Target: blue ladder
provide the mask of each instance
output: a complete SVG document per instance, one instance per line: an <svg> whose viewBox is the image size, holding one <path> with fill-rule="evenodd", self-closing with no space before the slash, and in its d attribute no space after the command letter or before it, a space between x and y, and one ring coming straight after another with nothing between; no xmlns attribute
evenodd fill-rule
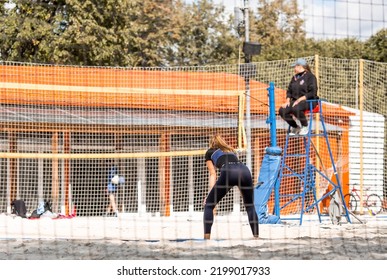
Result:
<svg viewBox="0 0 387 280"><path fill-rule="evenodd" d="M335 164L329 142L328 135L325 124L322 109L322 99L317 100L308 100L310 107L309 111L310 117L308 128L308 134L304 135L297 135L293 136L289 135L290 127L288 129L279 175L279 183L281 183L283 178L290 177L298 179L300 183L301 191L296 193L284 194L279 194L279 201L286 200L284 204L279 206L280 211L301 198L301 209L299 218L281 218L281 220L299 220L302 226L303 215L316 208L320 224L321 222L321 214L318 205L320 202L329 196L333 196L337 190L343 206L343 216L345 216L348 222L350 222L349 213L345 203L339 176ZM319 160L321 161L321 159L311 137L324 137L326 142L327 148L335 177L336 183L332 181L324 171L317 168L310 160L310 152L311 146L313 147ZM316 193L315 179L317 173L324 178L331 184L332 188L331 190L318 199ZM305 149L305 153L288 153L288 147L290 138L302 140ZM287 158L305 158L305 166L301 172L297 172L294 167L289 166L287 163ZM322 127L322 133L313 133L313 113L319 113ZM313 111L313 102L318 102L317 107Z"/></svg>

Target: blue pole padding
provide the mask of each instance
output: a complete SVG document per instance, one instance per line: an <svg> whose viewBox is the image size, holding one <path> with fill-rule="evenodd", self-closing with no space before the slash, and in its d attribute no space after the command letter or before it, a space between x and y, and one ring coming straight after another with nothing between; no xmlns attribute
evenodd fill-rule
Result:
<svg viewBox="0 0 387 280"><path fill-rule="evenodd" d="M270 141L271 147L266 149L270 154L275 155L281 159L282 148L277 147L276 126L276 118L275 95L275 87L274 82L270 82L268 87L269 107L269 117L267 121L270 125ZM279 200L279 195L280 181L277 175L275 181L272 182L274 190L274 197L275 201L274 208L274 213L279 217L280 213Z"/></svg>
<svg viewBox="0 0 387 280"><path fill-rule="evenodd" d="M277 181L281 163L281 157L282 149L277 147L269 147L266 148L264 157L262 162L257 185L256 186L254 192L254 204L259 221L260 224L277 224L281 223L280 217L277 215L273 215L269 214L268 209L268 201L271 195L273 190L276 186Z"/></svg>
<svg viewBox="0 0 387 280"><path fill-rule="evenodd" d="M259 223L268 224L274 224L281 223L279 215L270 215L268 212L268 208L267 204L273 190L275 191L275 204L274 208L276 214L279 214L279 187L278 178L281 161L282 148L277 147L276 130L276 119L275 96L275 91L274 82L270 82L268 90L269 102L269 116L266 122L270 125L270 147L267 147L265 151L266 152L262 162L257 185L256 185L254 193L254 202L257 214L259 219Z"/></svg>

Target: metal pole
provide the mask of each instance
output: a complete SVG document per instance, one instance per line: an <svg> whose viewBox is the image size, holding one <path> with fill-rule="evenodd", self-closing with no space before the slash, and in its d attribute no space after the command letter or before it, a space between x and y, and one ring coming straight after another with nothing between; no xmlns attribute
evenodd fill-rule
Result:
<svg viewBox="0 0 387 280"><path fill-rule="evenodd" d="M249 0L244 0L244 13L245 29L245 42L249 42Z"/></svg>
<svg viewBox="0 0 387 280"><path fill-rule="evenodd" d="M274 147L280 149L277 147L276 128L276 121L275 100L275 87L274 82L270 82L268 90L269 102L269 115L268 122L270 125L270 141L271 147ZM279 217L280 215L280 205L279 196L280 180L280 176L279 176L276 181L276 182L274 186L274 197L275 201L274 210L275 215Z"/></svg>
<svg viewBox="0 0 387 280"><path fill-rule="evenodd" d="M252 170L252 157L251 136L251 123L250 102L250 84L249 79L251 78L246 78L246 84L245 82L246 90L246 139L247 143L246 160L246 165L250 168L248 169ZM249 2L248 0L244 0L244 12L245 38L245 42L249 42ZM245 55L245 63L250 63L250 55Z"/></svg>
<svg viewBox="0 0 387 280"><path fill-rule="evenodd" d="M275 97L274 92L275 94L275 89L274 82L270 82L270 85L268 89L269 93L269 121L268 121L270 125L270 135L271 145L272 147L276 147L277 146L276 129L276 120L275 101Z"/></svg>

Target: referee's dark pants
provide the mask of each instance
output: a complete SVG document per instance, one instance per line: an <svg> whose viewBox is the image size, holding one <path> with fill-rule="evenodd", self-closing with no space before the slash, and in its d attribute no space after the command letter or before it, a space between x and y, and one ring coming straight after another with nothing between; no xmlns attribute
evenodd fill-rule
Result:
<svg viewBox="0 0 387 280"><path fill-rule="evenodd" d="M292 106L294 102L295 101L291 101L290 106L283 108L281 107L279 110L279 114L291 127L296 128L297 128L297 124L293 117L294 116L299 120L302 126L308 126L308 122L306 117L305 112L306 111L310 110L310 106L309 102L303 101L302 101L295 106ZM312 107L313 109L318 105L318 101L313 101Z"/></svg>

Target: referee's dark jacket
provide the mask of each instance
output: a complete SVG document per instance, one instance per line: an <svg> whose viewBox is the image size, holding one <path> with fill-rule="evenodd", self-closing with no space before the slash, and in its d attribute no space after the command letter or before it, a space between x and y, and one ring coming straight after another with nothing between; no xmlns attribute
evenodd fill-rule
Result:
<svg viewBox="0 0 387 280"><path fill-rule="evenodd" d="M314 99L318 99L317 93L318 89L317 80L314 74L308 71L304 71L304 72L294 75L288 87L287 94L287 98L290 98L291 101L294 101L303 96L306 96L306 99L309 100Z"/></svg>

